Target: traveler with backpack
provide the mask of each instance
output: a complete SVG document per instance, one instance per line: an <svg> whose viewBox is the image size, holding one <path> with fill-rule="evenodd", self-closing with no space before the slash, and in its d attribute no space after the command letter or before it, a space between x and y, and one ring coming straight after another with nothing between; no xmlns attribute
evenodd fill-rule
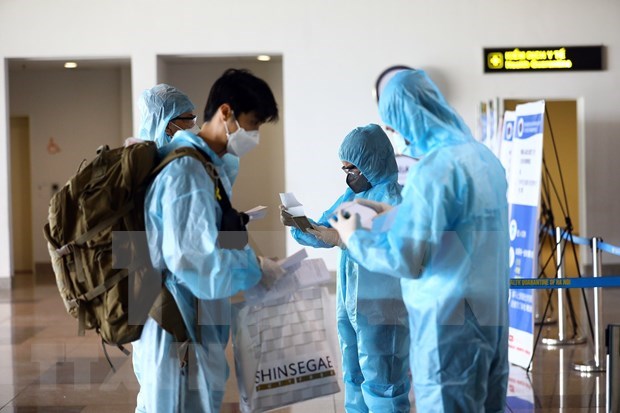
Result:
<svg viewBox="0 0 620 413"><path fill-rule="evenodd" d="M144 326L140 339L133 343L134 369L140 385L136 412L216 412L220 410L228 373L225 350L229 337L230 312L229 297L254 286L263 278L273 279L283 272L274 262L256 256L245 240L241 242L222 238L223 230L239 226L237 233L244 233L244 226L228 200L235 177L235 169L228 168L222 157L240 157L258 144L258 130L263 123L278 121L277 103L268 85L248 71L229 69L212 86L204 111L204 122L197 135L187 131L179 131L170 143L159 148L159 156L163 157L184 147L196 148L203 158L203 162L192 156L184 156L170 162L157 176L147 190L145 205L146 229L150 255L154 267L164 272L164 286L176 305L187 340L181 341L175 332L161 326L167 321L165 307L160 305L163 320L156 320L152 311ZM160 123L167 124L170 118L162 113Z"/></svg>

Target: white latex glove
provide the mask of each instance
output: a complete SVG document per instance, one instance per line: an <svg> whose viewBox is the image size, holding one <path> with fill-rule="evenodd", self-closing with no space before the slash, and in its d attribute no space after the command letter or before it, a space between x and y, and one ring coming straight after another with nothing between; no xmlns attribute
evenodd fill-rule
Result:
<svg viewBox="0 0 620 413"><path fill-rule="evenodd" d="M366 199L361 198L357 198L353 201L355 202L368 207L372 209L378 214L382 214L390 211L393 207L393 206L386 203L374 201Z"/></svg>
<svg viewBox="0 0 620 413"><path fill-rule="evenodd" d="M356 213L352 216L344 216L342 211L339 211L335 217L329 219L329 222L332 227L337 230L340 237L342 243L346 246L351 236L357 229L361 228L361 223L359 214Z"/></svg>
<svg viewBox="0 0 620 413"><path fill-rule="evenodd" d="M280 220L283 225L288 226L295 226L293 219L291 214L287 212L286 207L285 208L283 204L279 206L280 212Z"/></svg>
<svg viewBox="0 0 620 413"><path fill-rule="evenodd" d="M262 275L260 283L268 289L269 289L275 284L277 280L281 278L285 273L284 269L275 261L266 257L259 256L258 259Z"/></svg>
<svg viewBox="0 0 620 413"><path fill-rule="evenodd" d="M307 230L308 233L313 235L318 239L327 244L334 246L339 246L340 248L344 248L344 244L341 242L340 237L336 229L323 226L313 225L313 227Z"/></svg>

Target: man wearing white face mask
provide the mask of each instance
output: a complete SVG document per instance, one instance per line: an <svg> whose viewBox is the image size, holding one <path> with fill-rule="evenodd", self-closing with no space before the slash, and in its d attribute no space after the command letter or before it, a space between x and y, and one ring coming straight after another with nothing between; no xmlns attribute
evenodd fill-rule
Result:
<svg viewBox="0 0 620 413"><path fill-rule="evenodd" d="M153 266L165 274L164 284L178 308L188 340L179 343L174 334L150 317L145 323L141 338L133 343L134 370L140 385L136 413L201 412L220 412L228 371L225 350L229 338L230 308L229 298L263 280L276 278L282 271L275 263L263 258L259 259L249 245L225 246L219 237L223 231L227 208L220 202L223 194L230 197L237 170L231 165L258 144L258 129L264 122L275 122L278 118L277 103L267 83L244 70L228 69L212 86L204 111L204 121L197 135L186 130L176 132L172 141L158 149L158 156L163 157L180 147L193 147L209 157L219 177L217 187L202 163L189 155L175 159L162 170L148 187L145 202L145 217L147 240Z"/></svg>
<svg viewBox="0 0 620 413"><path fill-rule="evenodd" d="M231 133L229 130L226 121L224 124L228 140L226 148L226 151L231 154L240 157L244 155L258 145L259 141L259 133L258 129L254 130L247 130L240 126L239 122L235 119L237 130ZM232 113L234 119L234 113L230 112Z"/></svg>

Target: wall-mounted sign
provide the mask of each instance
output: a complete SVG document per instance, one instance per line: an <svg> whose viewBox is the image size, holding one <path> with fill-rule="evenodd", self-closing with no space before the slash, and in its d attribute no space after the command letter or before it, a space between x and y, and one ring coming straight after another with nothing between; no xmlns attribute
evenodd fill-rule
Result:
<svg viewBox="0 0 620 413"><path fill-rule="evenodd" d="M523 47L501 48L484 48L484 73L493 73L547 71L570 71L603 70L603 46L552 46L548 47Z"/></svg>

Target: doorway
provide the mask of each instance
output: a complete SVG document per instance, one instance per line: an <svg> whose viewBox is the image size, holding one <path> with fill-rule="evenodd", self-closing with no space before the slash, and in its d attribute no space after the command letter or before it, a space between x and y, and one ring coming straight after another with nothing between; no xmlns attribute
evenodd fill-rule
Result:
<svg viewBox="0 0 620 413"><path fill-rule="evenodd" d="M82 161L94 158L98 147L105 144L111 147L120 146L125 138L131 135L131 67L128 59L88 60L78 60L78 68L64 68L64 60L8 59L8 103L11 126L9 141L12 148L30 156L11 153L11 185L13 189L10 193L12 214L17 216L10 218L13 226L10 238L15 252L11 259L26 261L26 265L13 263L10 268L20 272L24 268L35 273L37 282L54 280L47 243L41 230L47 221L51 196L74 174ZM29 207L21 207L14 202L26 202L24 196L30 196ZM17 130L13 129L13 118L17 126ZM24 216L29 217L26 224Z"/></svg>
<svg viewBox="0 0 620 413"><path fill-rule="evenodd" d="M32 273L34 264L32 241L32 210L30 160L30 140L29 121L28 117L10 117L10 156L11 164L10 168L11 182L11 234L14 274L25 273Z"/></svg>

